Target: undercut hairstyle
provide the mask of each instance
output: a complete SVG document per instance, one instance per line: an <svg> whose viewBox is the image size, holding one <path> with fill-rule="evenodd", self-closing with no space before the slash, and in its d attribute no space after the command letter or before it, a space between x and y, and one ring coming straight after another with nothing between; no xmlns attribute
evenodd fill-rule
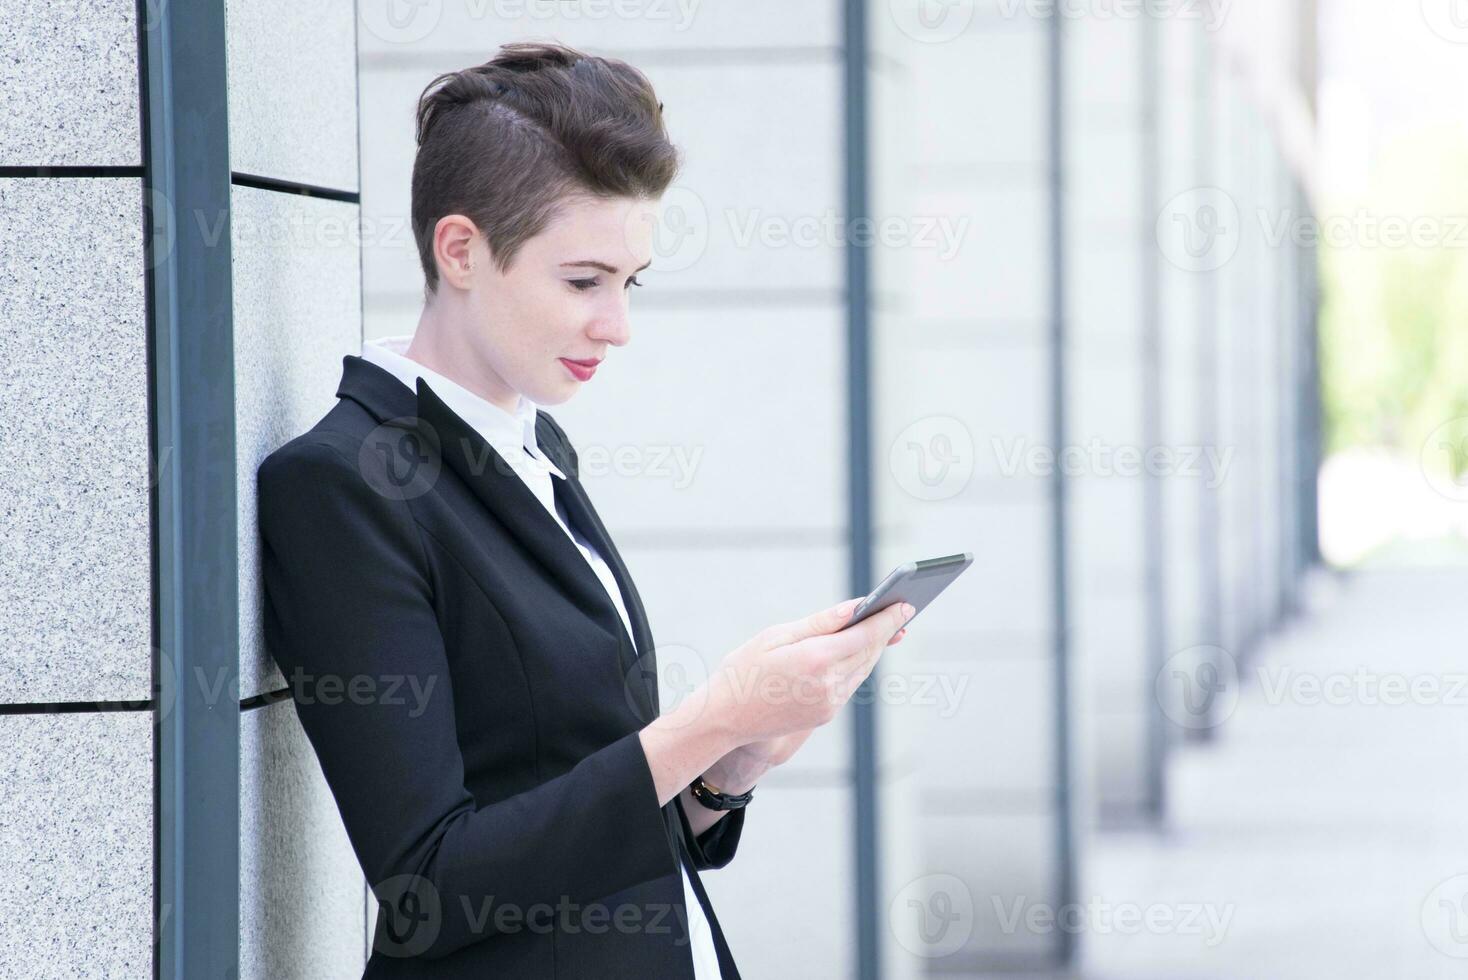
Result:
<svg viewBox="0 0 1468 980"><path fill-rule="evenodd" d="M496 268L505 273L524 243L544 229L571 199L660 198L676 177L681 164L681 153L667 138L662 109L650 82L639 70L618 59L591 56L552 42L505 43L486 64L438 75L421 93L416 114L416 153L411 182L411 223L425 279L425 301L435 295L440 279L432 247L435 225L444 215L463 214L474 222L486 239Z"/></svg>

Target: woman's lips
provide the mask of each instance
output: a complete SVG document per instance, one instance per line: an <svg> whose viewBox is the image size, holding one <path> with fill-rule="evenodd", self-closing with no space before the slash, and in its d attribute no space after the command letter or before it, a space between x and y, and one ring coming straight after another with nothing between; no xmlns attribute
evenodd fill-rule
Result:
<svg viewBox="0 0 1468 980"><path fill-rule="evenodd" d="M578 361L565 358L559 359L576 379L583 382L591 379L595 372L598 360Z"/></svg>

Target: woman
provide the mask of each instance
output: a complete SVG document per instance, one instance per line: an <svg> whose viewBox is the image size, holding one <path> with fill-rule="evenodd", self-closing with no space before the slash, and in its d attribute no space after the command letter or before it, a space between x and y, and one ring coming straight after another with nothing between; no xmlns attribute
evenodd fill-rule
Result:
<svg viewBox="0 0 1468 980"><path fill-rule="evenodd" d="M411 217L427 287L417 331L344 358L337 405L310 430L271 454L257 472L268 647L285 676L366 878L381 905L366 977L735 979L739 974L697 874L732 860L756 779L799 749L814 727L829 722L894 641L912 609L894 607L842 631L856 599L765 630L726 655L710 680L665 715L659 712L653 639L636 588L577 478L577 452L543 406L569 400L611 348L628 344L628 292L651 255L654 207L678 169L652 86L631 66L548 44L511 44L485 65L435 78L419 101Z"/></svg>

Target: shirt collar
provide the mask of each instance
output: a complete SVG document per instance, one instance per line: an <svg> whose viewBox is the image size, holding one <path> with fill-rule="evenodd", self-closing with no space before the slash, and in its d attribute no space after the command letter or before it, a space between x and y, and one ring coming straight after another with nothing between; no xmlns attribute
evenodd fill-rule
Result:
<svg viewBox="0 0 1468 980"><path fill-rule="evenodd" d="M391 373L416 394L416 379L422 377L447 406L472 427L515 469L525 466L565 479L565 475L539 447L536 436L537 405L523 395L519 396L515 412L511 413L407 356L405 352L412 338L411 333L364 342L361 356Z"/></svg>

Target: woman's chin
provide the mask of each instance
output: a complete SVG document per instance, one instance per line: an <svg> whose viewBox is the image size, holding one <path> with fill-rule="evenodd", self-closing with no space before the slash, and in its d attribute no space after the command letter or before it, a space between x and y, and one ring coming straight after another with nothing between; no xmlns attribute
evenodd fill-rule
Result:
<svg viewBox="0 0 1468 980"><path fill-rule="evenodd" d="M569 400L581 390L583 384L573 378L538 388L536 393L527 393L526 397L539 406L552 406L562 404Z"/></svg>

